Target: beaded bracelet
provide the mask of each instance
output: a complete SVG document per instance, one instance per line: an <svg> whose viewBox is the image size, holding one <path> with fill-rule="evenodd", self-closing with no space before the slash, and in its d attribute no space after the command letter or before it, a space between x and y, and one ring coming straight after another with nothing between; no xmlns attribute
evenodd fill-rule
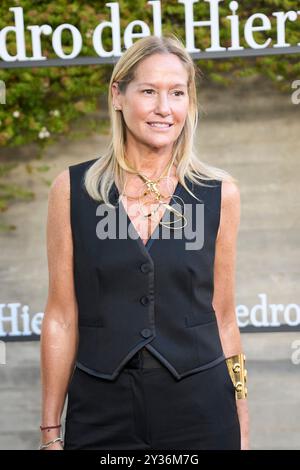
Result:
<svg viewBox="0 0 300 470"><path fill-rule="evenodd" d="M61 426L61 424L57 425L51 426L40 426L41 431L48 429L48 430L51 429L60 428Z"/></svg>

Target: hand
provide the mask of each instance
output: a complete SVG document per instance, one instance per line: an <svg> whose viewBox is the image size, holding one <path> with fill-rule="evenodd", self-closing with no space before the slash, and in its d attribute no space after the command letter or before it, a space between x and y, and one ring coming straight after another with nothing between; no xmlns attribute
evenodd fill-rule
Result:
<svg viewBox="0 0 300 470"><path fill-rule="evenodd" d="M239 420L240 424L241 436L241 450L250 450L249 443L249 417L248 402L246 398L244 399L236 399L236 402Z"/></svg>
<svg viewBox="0 0 300 470"><path fill-rule="evenodd" d="M241 430L241 450L250 450L249 441L249 437L248 433L243 433Z"/></svg>

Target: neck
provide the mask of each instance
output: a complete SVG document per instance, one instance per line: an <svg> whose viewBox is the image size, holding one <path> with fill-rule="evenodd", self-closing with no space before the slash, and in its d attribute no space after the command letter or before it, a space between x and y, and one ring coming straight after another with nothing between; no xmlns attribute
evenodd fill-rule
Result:
<svg viewBox="0 0 300 470"><path fill-rule="evenodd" d="M153 151L149 149L141 151L138 147L135 146L129 150L126 147L126 155L125 157L128 164L136 171L146 176L151 179L158 178L166 168L168 164L172 158L172 149L163 150L157 149ZM168 173L172 176L176 173L173 166Z"/></svg>

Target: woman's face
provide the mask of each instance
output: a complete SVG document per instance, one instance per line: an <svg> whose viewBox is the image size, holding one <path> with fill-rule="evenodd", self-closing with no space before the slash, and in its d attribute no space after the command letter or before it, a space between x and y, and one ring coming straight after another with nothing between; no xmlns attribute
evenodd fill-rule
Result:
<svg viewBox="0 0 300 470"><path fill-rule="evenodd" d="M144 59L137 67L134 79L128 84L125 94L119 94L116 83L113 86L114 104L122 111L126 126L126 143L138 143L153 149L172 149L173 144L181 133L187 116L189 103L188 90L188 74L181 61L175 54L155 54Z"/></svg>

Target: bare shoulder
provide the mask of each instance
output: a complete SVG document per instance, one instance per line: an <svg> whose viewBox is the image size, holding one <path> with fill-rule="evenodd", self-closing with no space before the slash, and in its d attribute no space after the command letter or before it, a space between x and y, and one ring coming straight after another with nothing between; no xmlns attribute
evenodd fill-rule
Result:
<svg viewBox="0 0 300 470"><path fill-rule="evenodd" d="M222 206L227 205L225 206L231 205L235 206L239 204L240 202L240 192L239 188L237 184L233 182L225 180L224 181L223 179L221 188L222 200Z"/></svg>
<svg viewBox="0 0 300 470"><path fill-rule="evenodd" d="M65 169L56 176L50 187L48 198L48 228L50 239L56 239L56 242L62 243L63 240L70 241L70 233L71 229L70 222L70 180L69 169Z"/></svg>
<svg viewBox="0 0 300 470"><path fill-rule="evenodd" d="M70 178L69 171L67 168L57 175L53 181L50 187L49 196L49 205L53 206L54 205L56 209L69 210L70 198Z"/></svg>
<svg viewBox="0 0 300 470"><path fill-rule="evenodd" d="M229 229L234 232L239 224L240 220L240 191L239 187L236 183L231 181L223 180L221 187L221 207L220 222L218 234L218 238L223 228L227 227L227 231Z"/></svg>
<svg viewBox="0 0 300 470"><path fill-rule="evenodd" d="M50 191L51 195L66 195L66 194L70 193L70 178L69 169L65 169L55 177L50 187Z"/></svg>

